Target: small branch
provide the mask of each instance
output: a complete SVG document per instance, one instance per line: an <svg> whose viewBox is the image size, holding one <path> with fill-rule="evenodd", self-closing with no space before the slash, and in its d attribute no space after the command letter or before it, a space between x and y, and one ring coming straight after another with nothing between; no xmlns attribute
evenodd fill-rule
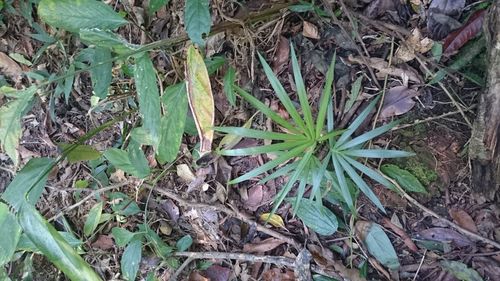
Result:
<svg viewBox="0 0 500 281"><path fill-rule="evenodd" d="M188 265L195 259L192 257L188 257L183 263L170 278L169 280L172 281L176 281L178 277L187 265Z"/></svg>

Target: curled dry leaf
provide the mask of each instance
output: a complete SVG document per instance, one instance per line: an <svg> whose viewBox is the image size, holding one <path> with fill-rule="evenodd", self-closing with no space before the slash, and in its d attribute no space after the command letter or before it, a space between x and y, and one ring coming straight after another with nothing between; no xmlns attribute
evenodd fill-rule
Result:
<svg viewBox="0 0 500 281"><path fill-rule="evenodd" d="M0 52L0 71L7 76L11 78L15 81L19 80L23 72L20 66L12 59L9 56L2 52Z"/></svg>
<svg viewBox="0 0 500 281"><path fill-rule="evenodd" d="M448 55L455 53L459 49L477 35L481 33L484 20L486 14L486 10L481 10L476 12L472 15L464 26L448 35L445 39L443 46L444 51L443 54Z"/></svg>
<svg viewBox="0 0 500 281"><path fill-rule="evenodd" d="M402 78L405 81L409 80L418 83L422 83L422 79L419 75L417 71L406 65L407 70L401 67L391 66L390 67L388 62L381 58L365 58L365 61L361 58L349 55L347 62L359 64L366 65L375 69L379 71L382 76L385 75L397 76Z"/></svg>
<svg viewBox="0 0 500 281"><path fill-rule="evenodd" d="M478 233L478 230L476 225L474 221L470 215L468 213L461 209L456 208L452 208L448 211L450 215L457 224L466 229L473 232Z"/></svg>
<svg viewBox="0 0 500 281"><path fill-rule="evenodd" d="M318 28L313 24L307 21L304 21L303 24L303 33L302 31L303 36L313 39L320 39Z"/></svg>
<svg viewBox="0 0 500 281"><path fill-rule="evenodd" d="M186 74L186 84L189 103L200 139L200 158L211 152L211 148L213 139L214 109L214 101L208 72L205 64L203 58L197 48L192 45L187 49Z"/></svg>
<svg viewBox="0 0 500 281"><path fill-rule="evenodd" d="M417 53L423 54L429 51L432 47L434 43L432 39L425 37L424 39L419 29L415 28L412 33L409 37L396 51L395 55L395 59L399 62L406 62L410 61L414 59Z"/></svg>
<svg viewBox="0 0 500 281"><path fill-rule="evenodd" d="M418 95L418 92L412 89L410 89L404 86L397 86L388 90L385 96L382 108L379 117L381 119L386 119L395 116L401 115L407 112L412 109L415 104L412 98Z"/></svg>

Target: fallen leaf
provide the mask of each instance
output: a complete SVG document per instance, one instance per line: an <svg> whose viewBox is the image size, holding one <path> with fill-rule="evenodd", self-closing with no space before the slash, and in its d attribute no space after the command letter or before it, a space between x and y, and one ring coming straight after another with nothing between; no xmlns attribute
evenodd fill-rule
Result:
<svg viewBox="0 0 500 281"><path fill-rule="evenodd" d="M435 227L427 229L418 232L418 238L442 242L450 242L454 245L458 247L463 247L473 245L473 242L466 237L459 233L453 230L448 228Z"/></svg>
<svg viewBox="0 0 500 281"><path fill-rule="evenodd" d="M176 166L177 176L179 176L185 183L189 183L193 182L196 178L196 177L187 164L180 164Z"/></svg>
<svg viewBox="0 0 500 281"><path fill-rule="evenodd" d="M358 221L355 225L356 234L363 242L368 250L368 252L372 255L383 265L392 270L397 270L400 266L399 260L397 255L392 244L387 235L383 230L382 227L375 223L366 221Z"/></svg>
<svg viewBox="0 0 500 281"><path fill-rule="evenodd" d="M196 271L192 271L189 276L188 280L191 281L211 281L210 279L205 277L198 272Z"/></svg>
<svg viewBox="0 0 500 281"><path fill-rule="evenodd" d="M278 44L274 55L273 60L272 68L274 73L278 73L282 71L283 70L286 63L288 62L289 58L290 51L290 47L288 39L283 36L280 36L280 38L277 44Z"/></svg>
<svg viewBox="0 0 500 281"><path fill-rule="evenodd" d="M464 26L453 32L446 37L443 46L444 51L443 54L445 55L449 55L454 53L464 45L479 34L481 33L484 20L486 14L486 10L479 10L472 15Z"/></svg>
<svg viewBox="0 0 500 281"><path fill-rule="evenodd" d="M186 80L188 99L200 140L200 148L199 152L201 158L205 155L210 153L213 139L214 111L214 100L207 69L203 58L197 48L192 45L188 48L186 63Z"/></svg>
<svg viewBox="0 0 500 281"><path fill-rule="evenodd" d="M309 38L316 39L320 39L318 28L313 24L307 21L304 21L303 24L303 30L302 35Z"/></svg>
<svg viewBox="0 0 500 281"><path fill-rule="evenodd" d="M438 40L442 39L451 31L460 27L462 25L456 19L459 17L465 5L466 0L433 0L430 5L428 11L427 28L430 33L431 38Z"/></svg>
<svg viewBox="0 0 500 281"><path fill-rule="evenodd" d="M254 211L262 204L264 197L263 185L255 185L248 190L248 199L243 202L244 203L244 207L249 210Z"/></svg>
<svg viewBox="0 0 500 281"><path fill-rule="evenodd" d="M412 98L418 95L418 92L412 89L410 89L404 86L397 86L389 89L385 96L381 111L379 117L381 119L386 119L392 117L401 115L407 112L412 109L416 102Z"/></svg>
<svg viewBox="0 0 500 281"><path fill-rule="evenodd" d="M452 208L448 211L450 215L456 223L462 227L472 232L478 233L478 230L476 225L474 221L470 215L468 213L461 209L456 208Z"/></svg>
<svg viewBox="0 0 500 281"><path fill-rule="evenodd" d="M12 59L9 56L2 52L0 52L0 70L7 76L11 78L15 81L19 80L23 72L20 66Z"/></svg>
<svg viewBox="0 0 500 281"><path fill-rule="evenodd" d="M413 252L417 252L418 250L417 246L415 244L411 239L404 229L401 228L392 223L392 221L386 218L383 218L383 223L386 228L390 228L393 231L399 236L403 239L404 244Z"/></svg>
<svg viewBox="0 0 500 281"><path fill-rule="evenodd" d="M441 261L441 266L446 270L450 272L457 278L460 280L469 281L484 281L481 277L478 273L478 272L471 268L467 267L467 265L463 263L455 261L451 261L443 260L445 261Z"/></svg>
<svg viewBox="0 0 500 281"><path fill-rule="evenodd" d="M432 39L425 37L424 39L419 29L415 28L410 36L406 39L405 43L400 46L396 51L395 56L396 62L406 62L410 61L414 59L417 53L419 54L423 54L431 50L434 43Z"/></svg>
<svg viewBox="0 0 500 281"><path fill-rule="evenodd" d="M168 199L166 200L160 204L160 208L167 213L171 220L175 222L177 222L179 218L180 214L179 208L172 199Z"/></svg>
<svg viewBox="0 0 500 281"><path fill-rule="evenodd" d="M284 222L281 216L280 216L276 214L264 213L260 216L260 220L264 222L268 222L272 225L276 227L283 228L285 228Z"/></svg>
<svg viewBox="0 0 500 281"><path fill-rule="evenodd" d="M112 249L115 245L113 240L111 236L109 235L99 235L99 236L95 242L93 244L92 242L92 247L101 249L102 250L107 250Z"/></svg>
<svg viewBox="0 0 500 281"><path fill-rule="evenodd" d="M418 83L422 83L422 80L419 75L417 71L410 67L406 65L407 69L401 68L403 67L389 66L388 62L381 58L375 58L373 57L369 58L365 58L366 62L361 58L356 57L349 55L347 62L360 64L369 66L379 71L382 76L385 75L397 76L401 77L403 81L408 80Z"/></svg>
<svg viewBox="0 0 500 281"><path fill-rule="evenodd" d="M292 270L285 270L283 273L282 270L278 268L272 268L272 269L265 271L262 275L262 280L265 281L292 281L296 280L294 273Z"/></svg>
<svg viewBox="0 0 500 281"><path fill-rule="evenodd" d="M264 253L270 251L274 249L285 242L281 240L276 238L271 237L264 240L254 243L249 244L245 244L243 248L243 252L252 253Z"/></svg>
<svg viewBox="0 0 500 281"><path fill-rule="evenodd" d="M203 275L209 278L210 281L225 281L229 280L230 275L231 271L229 268L218 265L213 265L204 271L203 270Z"/></svg>

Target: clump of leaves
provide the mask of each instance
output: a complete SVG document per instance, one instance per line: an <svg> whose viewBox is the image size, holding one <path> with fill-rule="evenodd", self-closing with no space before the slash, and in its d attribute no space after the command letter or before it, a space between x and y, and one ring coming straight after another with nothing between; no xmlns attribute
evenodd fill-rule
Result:
<svg viewBox="0 0 500 281"><path fill-rule="evenodd" d="M270 153L278 156L274 159L229 182L231 184L236 184L255 177L281 165L277 170L265 178L261 182L283 175L289 175L288 181L274 199L273 214L289 193L297 181L299 185L292 203L295 211L299 210L299 205L304 196L307 185L311 186L311 193L310 200L315 201L321 206L323 196L321 187L327 180L336 193L340 194L350 210L354 212L354 201L348 186L352 182L380 209L384 211L382 204L359 173L359 172L390 188L392 184L377 171L359 161L365 158L386 158L411 156L412 153L397 150L375 149L362 149L366 143L391 129L398 122L392 122L355 137L353 135L367 117L379 99L374 99L359 115L347 129L334 129L334 121L331 100L334 75L335 55L326 74L326 80L316 116L313 119L313 112L309 103L305 87L293 46L291 50L291 58L294 78L300 105L301 115L294 105L283 87L263 57L259 55L260 60L269 81L277 96L291 117L290 121L286 120L260 101L239 87L235 86L236 92L249 103L276 123L280 128L282 132L272 132L240 127L217 127L216 131L257 139L271 140L272 144L245 148L220 150L219 154L227 156L243 156Z"/></svg>

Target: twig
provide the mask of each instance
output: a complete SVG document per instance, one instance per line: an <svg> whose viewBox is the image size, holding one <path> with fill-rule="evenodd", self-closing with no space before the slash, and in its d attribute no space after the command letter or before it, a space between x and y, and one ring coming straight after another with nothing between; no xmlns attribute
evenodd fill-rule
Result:
<svg viewBox="0 0 500 281"><path fill-rule="evenodd" d="M190 257L188 257L183 263L170 278L169 280L172 281L177 281L177 279L180 274L184 269L188 265L196 258Z"/></svg>
<svg viewBox="0 0 500 281"><path fill-rule="evenodd" d="M424 206L415 199L408 194L397 182L390 178L382 174L387 180L389 180L408 201L428 214L434 217L460 232L465 235L474 240L483 242L483 243L492 245L494 247L500 249L500 243L497 242L465 229L458 225L444 218L433 211Z"/></svg>
<svg viewBox="0 0 500 281"><path fill-rule="evenodd" d="M412 281L415 281L418 275L419 271L420 271L424 261L427 251L427 249L425 249L424 253L418 267L416 273L415 271L415 275Z"/></svg>
<svg viewBox="0 0 500 281"><path fill-rule="evenodd" d="M284 241L293 246L297 249L301 248L300 244L293 239L257 223L249 218L245 215L241 213L236 210L231 210L224 206L216 204L212 205L195 202L190 202L182 198L178 195L169 191L161 189L156 189L152 186L144 184L143 186L150 189L153 189L157 192L174 200L187 207L190 207L198 209L210 209L222 212L228 215L236 218L250 225L255 225L257 230L266 234Z"/></svg>
<svg viewBox="0 0 500 281"><path fill-rule="evenodd" d="M459 113L461 112L457 110L457 111L448 112L438 116L434 116L423 119L417 120L416 119L413 123L397 126L391 129L393 131L402 129L420 124L429 122L449 116L454 115ZM465 112L473 110L477 105L475 104L463 110Z"/></svg>

